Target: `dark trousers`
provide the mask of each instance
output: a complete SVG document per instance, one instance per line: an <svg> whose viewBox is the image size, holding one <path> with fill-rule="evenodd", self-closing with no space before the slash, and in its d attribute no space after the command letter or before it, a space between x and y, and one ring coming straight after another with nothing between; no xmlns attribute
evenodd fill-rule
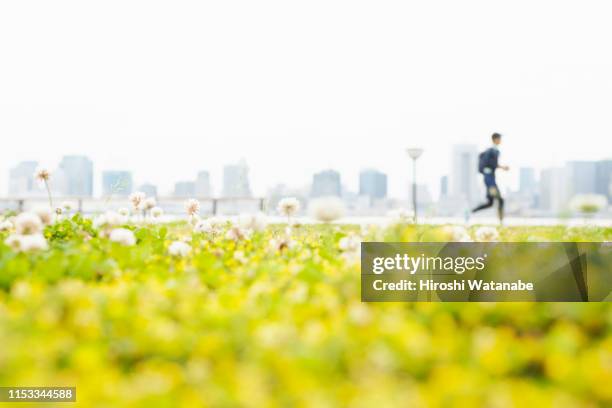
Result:
<svg viewBox="0 0 612 408"><path fill-rule="evenodd" d="M478 211L492 207L496 198L498 201L498 216L501 222L503 220L503 216L504 200L501 196L499 189L496 183L495 176L494 174L485 174L484 178L487 194L486 198L487 202L483 203L472 210L473 213Z"/></svg>

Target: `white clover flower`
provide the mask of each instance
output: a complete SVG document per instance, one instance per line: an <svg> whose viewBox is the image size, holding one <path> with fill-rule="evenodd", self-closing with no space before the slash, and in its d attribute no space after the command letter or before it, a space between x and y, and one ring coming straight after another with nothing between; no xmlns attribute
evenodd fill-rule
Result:
<svg viewBox="0 0 612 408"><path fill-rule="evenodd" d="M200 203L198 200L194 199L190 199L185 202L185 209L188 216L192 217L197 216L200 210Z"/></svg>
<svg viewBox="0 0 612 408"><path fill-rule="evenodd" d="M146 197L145 193L141 192L135 192L131 194L130 193L129 200L131 202L132 206L135 210L141 210L143 205L146 198Z"/></svg>
<svg viewBox="0 0 612 408"><path fill-rule="evenodd" d="M250 231L242 228L239 226L235 225L230 227L226 233L226 238L235 241L239 241L244 239L248 239L250 236Z"/></svg>
<svg viewBox="0 0 612 408"><path fill-rule="evenodd" d="M243 264L247 262L247 259L243 251L235 251L233 257L238 262Z"/></svg>
<svg viewBox="0 0 612 408"><path fill-rule="evenodd" d="M280 200L277 207L277 211L284 216L291 217L299 211L300 207L300 202L294 197L287 197Z"/></svg>
<svg viewBox="0 0 612 408"><path fill-rule="evenodd" d="M334 197L323 197L311 201L309 207L309 211L312 217L319 221L327 223L332 222L343 217L345 214L346 210L344 202L340 198Z"/></svg>
<svg viewBox="0 0 612 408"><path fill-rule="evenodd" d="M184 257L188 255L192 249L190 245L182 241L173 241L170 245L168 249L169 254L172 256L180 257Z"/></svg>
<svg viewBox="0 0 612 408"><path fill-rule="evenodd" d="M17 251L21 250L21 245L22 235L12 234L5 239L4 243L8 246L15 251Z"/></svg>
<svg viewBox="0 0 612 408"><path fill-rule="evenodd" d="M211 233L215 230L214 229L212 225L208 219L206 219L198 221L194 228L194 231L198 233Z"/></svg>
<svg viewBox="0 0 612 408"><path fill-rule="evenodd" d="M244 228L254 231L261 231L265 229L267 225L267 217L262 213L257 213L255 214L244 214L240 215L238 224Z"/></svg>
<svg viewBox="0 0 612 408"><path fill-rule="evenodd" d="M198 233L215 234L220 232L224 224L223 220L216 217L210 217L210 218L198 221L193 230Z"/></svg>
<svg viewBox="0 0 612 408"><path fill-rule="evenodd" d="M36 180L40 181L41 182L46 182L50 179L51 175L51 173L48 169L43 167L38 167L40 168L37 168L34 175Z"/></svg>
<svg viewBox="0 0 612 408"><path fill-rule="evenodd" d="M152 209L156 206L156 202L155 198L151 197L149 197L144 199L142 205L143 209L147 211Z"/></svg>
<svg viewBox="0 0 612 408"><path fill-rule="evenodd" d="M160 218L164 213L163 209L159 207L155 207L151 208L151 216L154 218Z"/></svg>
<svg viewBox="0 0 612 408"><path fill-rule="evenodd" d="M499 234L496 228L492 227L484 226L477 229L475 233L475 237L477 241L482 242L488 242L497 241L499 237Z"/></svg>
<svg viewBox="0 0 612 408"><path fill-rule="evenodd" d="M106 217L104 214L102 214L97 216L93 219L93 220L92 224L94 228L98 229L102 227L107 226L108 224Z"/></svg>
<svg viewBox="0 0 612 408"><path fill-rule="evenodd" d="M41 207L34 210L34 212L40 219L44 226L45 225L50 225L53 221L53 214L51 210L45 207Z"/></svg>
<svg viewBox="0 0 612 408"><path fill-rule="evenodd" d="M111 231L109 236L109 240L126 246L131 246L136 243L136 239L133 232L131 230L123 228L116 228Z"/></svg>
<svg viewBox="0 0 612 408"><path fill-rule="evenodd" d="M123 207L119 209L118 212L121 216L128 217L130 214L130 212L128 208Z"/></svg>
<svg viewBox="0 0 612 408"><path fill-rule="evenodd" d="M339 247L342 252L341 256L349 263L352 264L356 263L360 259L361 253L361 244L362 238L354 233L352 233L342 238L341 238L338 244Z"/></svg>
<svg viewBox="0 0 612 408"><path fill-rule="evenodd" d="M362 238L354 233L352 233L340 239L339 244L338 244L341 251L346 252L356 252L360 251Z"/></svg>
<svg viewBox="0 0 612 408"><path fill-rule="evenodd" d="M17 234L22 235L36 234L42 231L43 225L40 218L37 214L29 212L23 212L16 217L14 221Z"/></svg>
<svg viewBox="0 0 612 408"><path fill-rule="evenodd" d="M126 223L126 218L118 213L113 211L108 211L105 213L106 221L107 219L107 224L111 226L118 226Z"/></svg>
<svg viewBox="0 0 612 408"><path fill-rule="evenodd" d="M228 223L222 219L218 217L209 217L208 220L214 228L221 228Z"/></svg>
<svg viewBox="0 0 612 408"><path fill-rule="evenodd" d="M94 218L93 222L93 226L96 228L112 227L121 225L126 223L126 218L118 213L111 211L107 211L107 212L98 216Z"/></svg>
<svg viewBox="0 0 612 408"><path fill-rule="evenodd" d="M9 220L5 220L7 219L0 221L0 231L7 231L13 228L13 223Z"/></svg>
<svg viewBox="0 0 612 408"><path fill-rule="evenodd" d="M48 249L48 244L46 238L40 233L35 234L21 236L20 243L20 250L26 252L42 250Z"/></svg>
<svg viewBox="0 0 612 408"><path fill-rule="evenodd" d="M471 242L473 241L468 232L464 227L460 226L444 226L443 231L447 237L448 241L453 242Z"/></svg>
<svg viewBox="0 0 612 408"><path fill-rule="evenodd" d="M278 238L275 238L271 239L269 243L270 247L271 250L276 251L281 251L281 252L286 249L291 249L295 247L296 246L296 242L290 238L288 237L282 237Z"/></svg>

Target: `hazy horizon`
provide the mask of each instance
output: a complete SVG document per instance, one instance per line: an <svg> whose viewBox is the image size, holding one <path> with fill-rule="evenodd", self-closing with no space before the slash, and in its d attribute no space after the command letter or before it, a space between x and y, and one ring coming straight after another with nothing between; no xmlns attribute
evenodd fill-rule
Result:
<svg viewBox="0 0 612 408"><path fill-rule="evenodd" d="M389 195L405 199L411 174L405 147L420 146L426 150L419 162L419 177L436 195L441 175L449 174L451 145L469 143L485 149L494 130L505 135L501 159L514 170L500 178L500 184L515 186L519 167L545 168L573 160L598 160L610 157L612 126L607 116L612 109L612 55L605 52L612 30L607 20L608 3L601 1L584 1L577 9L572 2L518 2L493 6L490 1L453 2L449 0L416 4L394 1L367 3L343 1L281 2L198 2L112 1L97 4L72 1L5 2L0 5L0 134L4 143L0 153L0 194L6 194L8 170L21 160L37 160L53 168L64 154L83 154L95 161L95 193L100 193L100 171L107 169L132 169L136 186L147 181L157 184L162 194L171 190L174 182L194 177L199 170L210 170L214 193L220 193L221 167L244 157L249 163L252 189L259 196L277 182L297 187L309 185L313 173L330 167L339 171L347 188L356 191L360 169L374 167L389 175Z"/></svg>

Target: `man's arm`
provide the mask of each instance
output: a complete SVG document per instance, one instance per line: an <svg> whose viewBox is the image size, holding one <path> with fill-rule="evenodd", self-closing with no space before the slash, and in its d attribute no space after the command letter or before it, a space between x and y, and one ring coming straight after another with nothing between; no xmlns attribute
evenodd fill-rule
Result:
<svg viewBox="0 0 612 408"><path fill-rule="evenodd" d="M495 169L499 168L506 171L509 170L509 166L505 165L500 165L499 162L499 154L500 154L499 150L494 150L493 158L494 160L494 167Z"/></svg>

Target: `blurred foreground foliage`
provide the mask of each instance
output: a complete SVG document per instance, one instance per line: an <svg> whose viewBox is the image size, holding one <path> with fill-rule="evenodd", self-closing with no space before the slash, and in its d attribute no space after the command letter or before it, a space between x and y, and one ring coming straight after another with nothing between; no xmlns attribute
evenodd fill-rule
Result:
<svg viewBox="0 0 612 408"><path fill-rule="evenodd" d="M136 246L123 246L98 236L90 221L76 217L45 228L51 249L37 253L16 253L3 244L5 235L0 233L0 384L7 386L76 386L78 402L86 406L254 406L357 406L494 406L610 406L612 402L612 307L607 303L578 304L548 303L430 303L361 304L358 257L345 257L337 244L346 235L359 234L366 240L409 241L447 240L439 227L399 225L387 229L321 225L295 227L291 234L296 244L282 249L270 247L270 240L284 234L284 226L273 226L237 243L220 236L213 238L192 234L186 224L130 226L138 240ZM508 227L499 229L500 241L603 241L612 238L612 228ZM188 237L193 250L187 257L168 256L169 242Z"/></svg>

